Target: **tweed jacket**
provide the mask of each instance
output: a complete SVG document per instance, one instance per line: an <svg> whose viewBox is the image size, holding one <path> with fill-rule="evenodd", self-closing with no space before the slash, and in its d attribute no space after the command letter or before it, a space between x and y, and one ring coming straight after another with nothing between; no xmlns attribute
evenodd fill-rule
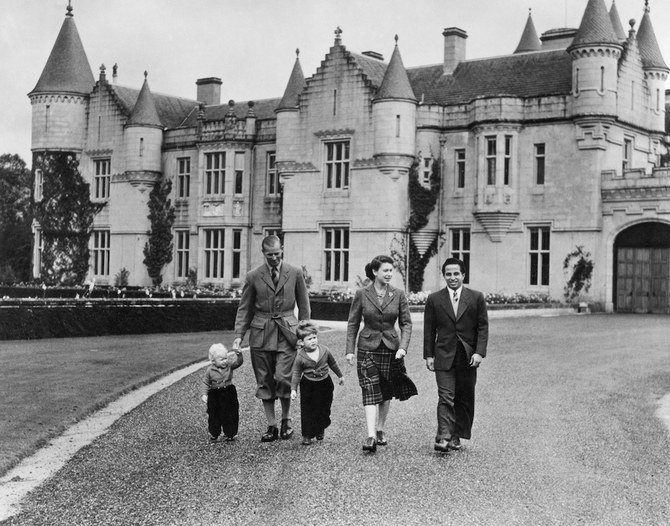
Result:
<svg viewBox="0 0 670 526"><path fill-rule="evenodd" d="M396 351L400 348L407 350L410 340L412 328L412 324L409 307L404 291L388 286L386 294L380 305L374 287L374 283L356 291L349 313L347 331L346 354L354 354L357 334L359 330L361 319L363 319L364 325L358 336L358 349L364 351L378 349L382 341L389 350ZM395 327L397 321L401 333L399 337Z"/></svg>
<svg viewBox="0 0 670 526"><path fill-rule="evenodd" d="M460 341L463 346L469 359L476 353L484 357L486 353L488 338L488 319L486 303L482 293L474 290L463 287L458 305L458 312L454 313L448 289L445 288L428 296L425 307L424 316L424 343L423 350L424 358L434 357L434 370L450 370Z"/></svg>
<svg viewBox="0 0 670 526"><path fill-rule="evenodd" d="M324 380L329 377L330 369L334 372L338 378L342 378L343 375L335 359L326 346L319 345L320 354L316 361L312 360L308 355L304 348L300 348L297 353L292 370L292 379L291 386L292 390L297 390L300 381L303 376L310 381L319 381Z"/></svg>
<svg viewBox="0 0 670 526"><path fill-rule="evenodd" d="M226 387L232 385L233 375L233 370L239 368L243 362L243 354L239 351L233 351L237 356L236 362L232 365L225 363L223 367L218 367L211 363L207 368L202 379L201 394L207 395L210 390Z"/></svg>
<svg viewBox="0 0 670 526"><path fill-rule="evenodd" d="M276 351L280 331L293 347L297 340L295 333L298 321L310 319L310 306L307 288L301 270L282 262L277 288L273 284L270 271L265 263L247 274L235 320L235 337L243 338L249 330L249 345L252 350ZM298 309L298 318L295 317L294 310L297 303Z"/></svg>

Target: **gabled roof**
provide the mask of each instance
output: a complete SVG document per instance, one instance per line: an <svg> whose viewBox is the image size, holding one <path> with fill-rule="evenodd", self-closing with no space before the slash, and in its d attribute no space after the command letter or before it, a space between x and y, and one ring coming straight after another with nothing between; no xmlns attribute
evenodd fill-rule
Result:
<svg viewBox="0 0 670 526"><path fill-rule="evenodd" d="M643 65L644 68L659 69L669 70L665 62L661 53L649 15L649 8L647 6L639 26L637 34L638 43Z"/></svg>
<svg viewBox="0 0 670 526"><path fill-rule="evenodd" d="M538 51L541 49L541 43L537 34L532 18L530 11L519 43L514 53L518 53Z"/></svg>
<svg viewBox="0 0 670 526"><path fill-rule="evenodd" d="M135 104L126 125L137 125L162 126L162 122L161 122L157 112L153 97L149 88L145 72L145 79Z"/></svg>
<svg viewBox="0 0 670 526"><path fill-rule="evenodd" d="M29 94L42 93L72 93L86 95L90 94L95 84L95 80L70 10L64 21L42 73L35 87Z"/></svg>
<svg viewBox="0 0 670 526"><path fill-rule="evenodd" d="M531 97L554 95L566 95L571 92L572 80L572 59L565 50L557 50L520 54L460 62L452 75L443 75L443 64L408 69L407 73L414 92L419 100L428 104L466 104L477 98L498 96Z"/></svg>
<svg viewBox="0 0 670 526"><path fill-rule="evenodd" d="M609 13L611 23L616 36L619 41L626 40L627 37L625 32L617 9L615 0L613 0Z"/></svg>
<svg viewBox="0 0 670 526"><path fill-rule="evenodd" d="M405 67L404 67L396 40L396 45L382 81L376 93L375 100L386 99L400 99L416 101L416 98L409 81Z"/></svg>
<svg viewBox="0 0 670 526"><path fill-rule="evenodd" d="M571 45L567 50L584 45L603 44L607 45L618 44L618 40L612 25L610 17L605 5L604 0L589 0L586 8L579 28Z"/></svg>
<svg viewBox="0 0 670 526"><path fill-rule="evenodd" d="M297 108L299 104L299 98L306 84L305 78L299 61L299 57L296 56L296 60L283 96L276 110L293 109ZM296 55L300 52L296 49Z"/></svg>
<svg viewBox="0 0 670 526"><path fill-rule="evenodd" d="M190 100L176 97L158 94L153 93L152 96L158 116L162 125L167 128L176 128L182 126L191 113L197 114L198 102L194 100ZM130 116L138 100L140 90L116 85L109 85L110 90L113 92L124 114Z"/></svg>
<svg viewBox="0 0 670 526"><path fill-rule="evenodd" d="M387 64L381 60L376 59L357 53L346 51L355 61L370 82L374 88L379 88L383 81L387 68Z"/></svg>

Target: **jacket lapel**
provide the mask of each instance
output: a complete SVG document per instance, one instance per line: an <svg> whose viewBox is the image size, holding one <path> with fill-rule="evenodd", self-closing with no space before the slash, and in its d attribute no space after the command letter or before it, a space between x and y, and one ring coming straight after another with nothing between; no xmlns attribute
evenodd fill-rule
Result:
<svg viewBox="0 0 670 526"><path fill-rule="evenodd" d="M276 291L280 290L286 283L287 282L289 277L289 273L288 268L285 263L282 263L282 269L278 279L278 284L276 288Z"/></svg>
<svg viewBox="0 0 670 526"><path fill-rule="evenodd" d="M382 311L392 302L395 295L395 292L393 288L389 285L385 296L380 307Z"/></svg>
<svg viewBox="0 0 670 526"><path fill-rule="evenodd" d="M454 312L450 294L447 287L441 290L443 291L440 297L441 301L442 307L448 316L450 318L454 321L456 321L456 315Z"/></svg>
<svg viewBox="0 0 670 526"><path fill-rule="evenodd" d="M461 317L468 305L470 300L470 295L469 290L462 286L461 292L461 296L458 303L458 311L455 319L457 320Z"/></svg>
<svg viewBox="0 0 670 526"><path fill-rule="evenodd" d="M372 284L365 288L365 293L368 298L373 305L377 307L380 311L382 310L378 300L377 297L376 293L374 289L374 284Z"/></svg>
<svg viewBox="0 0 670 526"><path fill-rule="evenodd" d="M261 275L262 280L267 284L273 289L275 288L271 276L270 272L266 265L264 265L263 268Z"/></svg>

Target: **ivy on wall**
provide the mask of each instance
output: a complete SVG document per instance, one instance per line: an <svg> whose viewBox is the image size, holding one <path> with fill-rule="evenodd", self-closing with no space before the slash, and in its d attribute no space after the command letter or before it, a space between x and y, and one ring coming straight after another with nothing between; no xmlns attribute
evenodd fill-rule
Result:
<svg viewBox="0 0 670 526"><path fill-rule="evenodd" d="M79 163L74 152L47 152L34 155L34 169L42 169L42 198L34 203L34 216L40 226L42 243L41 260L41 278L47 284L75 285L83 283L89 268L89 241L95 215L104 207L106 203L93 203L90 199L90 188L78 170Z"/></svg>
<svg viewBox="0 0 670 526"><path fill-rule="evenodd" d="M592 276L594 265L590 252L586 251L582 245L579 245L570 253L566 257L563 263L563 267L566 272L571 274L564 289L564 296L568 302L573 301L581 295L579 294L586 293L590 289Z"/></svg>
<svg viewBox="0 0 670 526"><path fill-rule="evenodd" d="M175 210L169 197L172 187L171 181L163 178L155 183L149 197L149 215L147 216L150 221L151 229L149 233L149 238L144 248L144 263L155 287L162 284L162 271L165 265L172 261L173 253L173 238L172 229L175 219Z"/></svg>
<svg viewBox="0 0 670 526"><path fill-rule="evenodd" d="M416 157L409 171L408 190L410 213L407 228L408 233L418 232L429 223L429 216L435 208L440 194L441 184L441 176L440 172L441 158L433 160L428 187L424 186L419 180L419 159ZM440 237L438 233L424 254L420 255L413 242L409 243L408 287L410 292L418 292L422 289L425 269L431 258L437 254L438 246Z"/></svg>

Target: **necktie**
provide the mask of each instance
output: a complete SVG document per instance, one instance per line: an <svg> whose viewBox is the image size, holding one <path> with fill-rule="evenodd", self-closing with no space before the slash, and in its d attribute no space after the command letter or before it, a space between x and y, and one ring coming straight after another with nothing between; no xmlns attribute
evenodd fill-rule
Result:
<svg viewBox="0 0 670 526"><path fill-rule="evenodd" d="M272 268L271 274L273 283L275 287L278 285L278 272L276 268Z"/></svg>
<svg viewBox="0 0 670 526"><path fill-rule="evenodd" d="M456 312L458 307L458 302L459 298L458 295L458 291L454 292L453 297L452 303L454 308L455 313Z"/></svg>

